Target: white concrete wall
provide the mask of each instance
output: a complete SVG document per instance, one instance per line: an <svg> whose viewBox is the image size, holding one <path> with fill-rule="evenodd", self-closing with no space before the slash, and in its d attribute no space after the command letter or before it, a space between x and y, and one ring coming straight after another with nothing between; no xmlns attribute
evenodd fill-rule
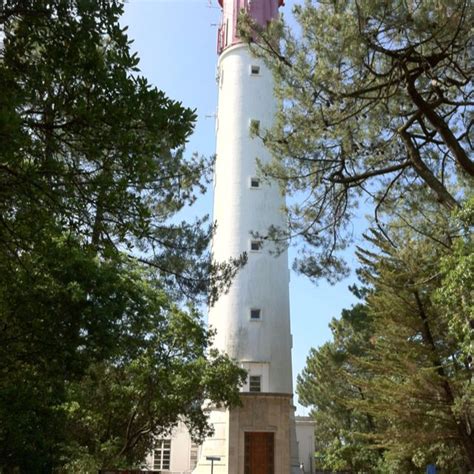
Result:
<svg viewBox="0 0 474 474"><path fill-rule="evenodd" d="M237 45L226 49L221 55L218 63L219 85L218 113L216 126L217 138L213 217L218 226L213 241L213 255L216 261L224 261L248 252L248 263L237 275L228 293L221 296L209 313L209 325L217 330L214 346L237 360L250 374L262 376L262 391L267 392L292 394L291 341L289 309L289 281L288 258L286 251L276 257L268 252L275 247L267 242L259 252L250 251L250 244L253 232L265 234L270 226L285 226L285 218L283 212L284 198L276 184L261 183L258 189L250 188L250 179L258 175L257 160L268 162L271 156L259 138L253 138L250 133L250 120L259 120L261 130L271 127L276 108L271 74L261 61L253 58L246 45ZM222 457L214 466L214 474L227 474L229 448L229 434L228 411L216 410L211 412L210 419L215 429L215 435L205 441L196 474L210 473L210 463L204 460L209 455ZM261 320L250 320L251 308L261 308ZM259 75L251 75L251 65L259 65ZM242 391L249 391L248 383L243 386Z"/></svg>
<svg viewBox="0 0 474 474"><path fill-rule="evenodd" d="M296 417L296 434L298 445L298 455L300 463L303 463L304 469L305 470L300 472L307 474L314 474L315 433L314 432L315 428L315 424L310 417Z"/></svg>
<svg viewBox="0 0 474 474"><path fill-rule="evenodd" d="M225 261L232 257L237 257L244 252L248 252L248 263L237 275L228 293L222 296L209 313L209 325L218 330L214 345L239 361L253 374L253 363L258 374L262 372L262 365L268 368L264 391L292 394L291 344L289 309L289 282L288 257L286 251L277 257L269 254L274 245L266 242L261 252L250 251L252 232L266 233L269 226L285 226L285 219L283 214L284 198L276 184L262 183L259 189L251 189L250 178L257 175L257 159L268 163L270 155L259 138L252 138L249 129L251 120L260 120L260 130L268 129L272 124L276 106L273 94L273 80L271 74L262 62L252 57L246 46L237 45L224 51L219 59L219 101L217 123L217 153L215 174L214 219L217 223L217 230L213 242L213 254L216 261ZM250 320L250 308L261 308L261 321ZM251 65L260 65L260 73L256 76L251 74Z"/></svg>

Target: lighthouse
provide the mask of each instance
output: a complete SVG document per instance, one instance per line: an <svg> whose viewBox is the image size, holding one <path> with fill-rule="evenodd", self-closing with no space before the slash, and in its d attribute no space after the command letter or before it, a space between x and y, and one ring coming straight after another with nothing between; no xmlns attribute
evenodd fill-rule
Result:
<svg viewBox="0 0 474 474"><path fill-rule="evenodd" d="M286 474L299 472L294 417L291 356L292 338L290 329L288 256L286 251L275 252L275 244L262 238L271 227L285 228L284 196L276 183L264 179L260 176L258 163L268 163L272 156L254 132L271 128L276 109L272 75L262 61L252 56L247 45L238 37L237 20L242 11L248 13L253 20L263 27L276 18L284 0L219 0L222 11L222 21L218 33L218 109L216 127L217 136L214 187L214 219L217 225L212 245L213 258L221 263L247 252L248 262L235 278L228 292L222 295L209 312L209 326L216 331L214 346L231 357L248 372L248 378L241 390L242 406L231 410L215 407L211 409L210 418L215 434L204 442L195 474L211 473L211 463L214 474Z"/></svg>

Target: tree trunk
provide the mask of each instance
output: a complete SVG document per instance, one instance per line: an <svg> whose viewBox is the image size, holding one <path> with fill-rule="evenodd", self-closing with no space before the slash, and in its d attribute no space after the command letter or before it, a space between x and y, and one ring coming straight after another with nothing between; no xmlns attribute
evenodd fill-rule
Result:
<svg viewBox="0 0 474 474"><path fill-rule="evenodd" d="M449 127L439 114L437 114L433 107L429 103L425 101L421 95L416 89L414 82L415 78L411 76L407 77L408 83L407 90L414 103L431 124L437 131L444 141L458 163L469 175L474 176L474 163L470 160L465 151L461 146Z"/></svg>
<svg viewBox="0 0 474 474"><path fill-rule="evenodd" d="M459 205L452 195L448 192L444 185L440 182L428 167L422 160L418 150L413 142L411 137L404 127L397 130L401 138L404 143L407 150L408 156L412 163L414 169L423 180L436 194L440 203L444 205L451 210L459 206Z"/></svg>

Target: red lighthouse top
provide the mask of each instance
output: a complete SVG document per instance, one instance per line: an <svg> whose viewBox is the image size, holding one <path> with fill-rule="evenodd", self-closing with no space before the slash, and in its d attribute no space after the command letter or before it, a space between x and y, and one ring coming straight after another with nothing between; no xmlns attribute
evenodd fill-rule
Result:
<svg viewBox="0 0 474 474"><path fill-rule="evenodd" d="M217 0L223 9L222 23L218 31L218 53L220 54L224 49L241 41L237 33L237 23L238 17L242 10L248 12L253 20L262 26L266 26L270 21L277 17L279 7L284 5L284 0Z"/></svg>

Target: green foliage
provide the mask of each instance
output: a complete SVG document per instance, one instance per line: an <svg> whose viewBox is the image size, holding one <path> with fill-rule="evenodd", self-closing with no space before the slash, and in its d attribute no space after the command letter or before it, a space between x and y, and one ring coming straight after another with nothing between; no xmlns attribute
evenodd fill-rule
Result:
<svg viewBox="0 0 474 474"><path fill-rule="evenodd" d="M470 271L472 204L467 204L451 221L450 235L455 235L450 245L442 245L442 239L449 231L441 226L426 237L394 222L386 231L390 239L377 230L366 236L366 249L359 249L359 259L363 265L360 274L368 288L360 318L347 319L348 314L357 315L357 305L350 312L344 311L341 319L331 324L334 340L311 354L298 386L298 392L305 404L312 407L312 415L319 424L316 430L320 458L325 468L362 470L369 472L423 472L427 463L434 463L448 472L468 472L474 468L474 438L472 427L474 420L474 394L472 388L472 335L469 325L472 279ZM361 468L350 463L362 458L367 464ZM363 424L364 418L372 420L370 424ZM371 452L372 458L362 457Z"/></svg>
<svg viewBox="0 0 474 474"><path fill-rule="evenodd" d="M474 172L471 141L469 137L472 118L472 63L469 51L472 40L473 9L466 0L391 1L385 2L370 0L327 1L305 0L302 5L296 5L293 12L298 24L297 31L290 30L283 21L273 23L269 31L262 31L245 18L241 25L241 33L256 40L251 46L257 55L263 56L273 73L280 106L274 128L260 134L275 156L273 163L263 169L264 174L276 177L294 200L290 200L290 235L300 235L305 245L296 264L297 269L314 279L324 276L332 282L348 270L338 255L351 242L353 235L352 219L358 214L358 207L363 201L381 227L384 220L383 211L394 214L408 200L418 205L416 211L422 214L424 201L415 201L419 189L425 189L430 202L437 202L449 209L455 208L463 198L460 186L471 185ZM281 38L280 48L276 39Z"/></svg>
<svg viewBox="0 0 474 474"><path fill-rule="evenodd" d="M217 403L236 404L238 395L236 388L242 380L243 372L224 356L214 354L210 359L206 358L212 334L203 329L203 324L195 310L184 311L173 305L151 273L127 258L102 261L70 239L48 242L28 268L18 267L15 275L0 271L1 276L13 277L14 285L1 278L1 288L9 290L8 298L2 298L3 343L0 349L2 376L0 382L0 460L7 465L18 466L26 472L57 467L69 460L76 466L87 458L97 466L132 466L138 464L152 444L153 436L168 430L180 420L185 421L196 437L202 437L209 429L202 407L207 400Z"/></svg>
<svg viewBox="0 0 474 474"><path fill-rule="evenodd" d="M374 432L376 420L365 410L355 409L347 403L351 400L366 400L370 395L360 383L354 382L354 375L365 376L354 364L353 358L366 355L370 347L373 330L373 323L364 304L359 303L348 310L343 310L340 320L333 319L330 325L334 340L326 343L318 349L312 349L307 359L306 367L297 380L297 391L300 403L311 408L311 415L315 422L316 450L316 460L318 468L335 471L378 472L376 467L381 458L381 451L374 449L363 435Z"/></svg>
<svg viewBox="0 0 474 474"><path fill-rule="evenodd" d="M474 223L474 199L472 198L467 201L465 206L457 213L457 217L464 229L464 237L456 240L454 244L452 253L443 258L440 266L443 276L441 283L435 294L435 301L445 313L450 315L449 326L450 333L462 341L460 348L467 363L472 364L472 356L474 352L474 246L472 235L472 230Z"/></svg>
<svg viewBox="0 0 474 474"><path fill-rule="evenodd" d="M140 465L157 436L167 435L179 421L184 421L196 440L200 440L211 431L202 405L210 403L232 405L239 403L235 386L243 382L245 373L229 359L212 351L208 354L210 335L203 328L202 322L196 314L182 312L165 300L152 302L157 305L153 314L148 307L146 315L155 314L147 319L147 326L141 333L133 335L139 353L121 351L120 359L91 365L82 380L68 384L68 400L62 407L67 413L66 433L73 432L65 446L67 455L76 464L92 458L98 467L127 467ZM156 300L156 291L152 289L149 296ZM84 446L88 448L87 452L80 453Z"/></svg>
<svg viewBox="0 0 474 474"><path fill-rule="evenodd" d="M183 207L194 202L198 193L204 190L209 178L211 163L200 157L185 158L183 147L194 127L195 113L149 85L146 79L138 74L138 58L129 51L130 41L118 21L123 7L120 1L93 2L54 0L50 2L33 1L25 7L24 2L10 1L4 2L0 18L5 34L0 66L0 87L3 92L0 104L0 131L3 142L8 144L2 151L1 173L2 187L0 203L3 220L2 246L14 258L29 249L47 224L57 226L55 233L65 229L79 235L100 253L108 256L119 250L133 252L161 272L162 279L179 295L194 297L206 294L210 284L220 282L210 277L210 269L218 276L226 271L225 267L211 268L207 248L212 229L204 226L205 219L192 223L168 221Z"/></svg>
<svg viewBox="0 0 474 474"><path fill-rule="evenodd" d="M0 60L0 329L0 468L25 472L51 472L68 463L70 472L86 471L109 462L118 465L134 465L151 446L151 438L184 419L198 439L208 431L203 402L235 404L242 371L219 353L206 357L212 335L206 331L191 302L185 308L184 301L202 300L208 294L211 302L226 287L244 259L217 266L211 263L208 246L212 231L205 218L192 223L177 222L176 213L193 202L209 181L209 161L200 157L185 158L184 146L195 124L195 112L166 97L139 74L137 56L130 52L130 41L118 21L124 7L119 0L65 0L34 1L5 0L0 6L0 25L4 34Z"/></svg>
<svg viewBox="0 0 474 474"><path fill-rule="evenodd" d="M377 419L386 420L386 424L371 435L373 443L386 449L386 461L392 466L409 461L414 465L412 471L422 470L425 465L432 462L450 472L464 472L473 466L472 452L474 441L470 428L473 415L472 405L466 404L461 414L456 408L464 397L466 382L470 383L471 374L461 360L459 335L449 334L448 327L450 315L445 313L433 302L433 296L440 283L439 261L449 250L433 243L430 239L423 239L403 232L391 234L391 243L375 232L369 240L380 252L361 251L360 257L364 264L363 274L373 286L373 291L367 298L367 304L374 321L373 347L367 357L358 358L358 366L372 376L365 379L365 387L371 394L371 402L357 402L358 406L363 407Z"/></svg>

